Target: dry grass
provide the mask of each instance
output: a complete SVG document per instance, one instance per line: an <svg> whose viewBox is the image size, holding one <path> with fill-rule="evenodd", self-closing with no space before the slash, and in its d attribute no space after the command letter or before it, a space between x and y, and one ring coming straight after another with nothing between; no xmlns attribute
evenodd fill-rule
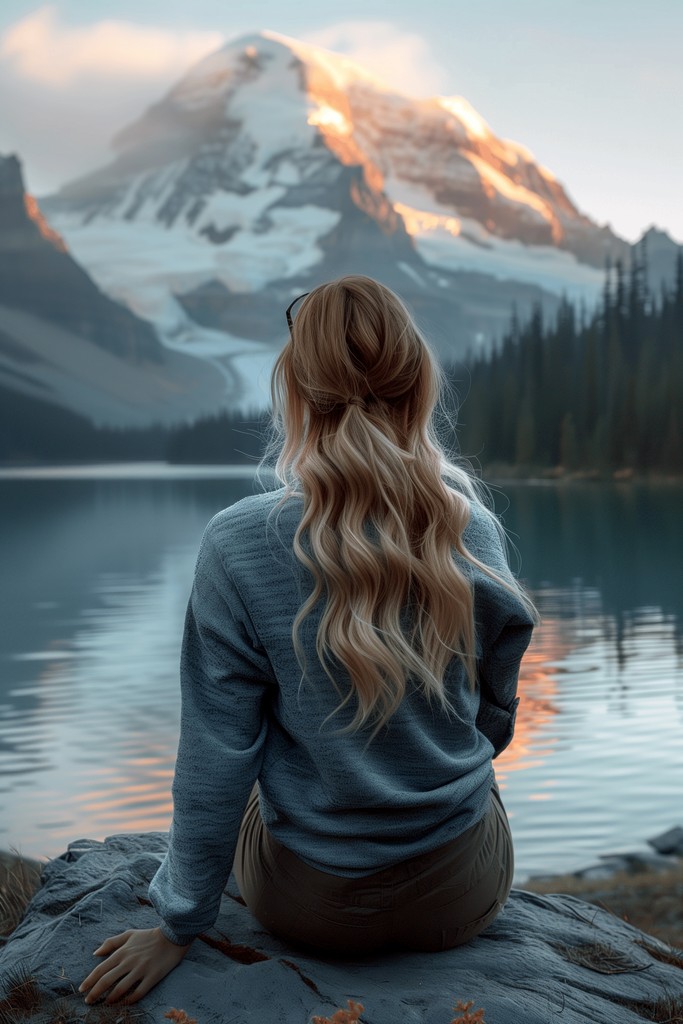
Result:
<svg viewBox="0 0 683 1024"><path fill-rule="evenodd" d="M672 947L659 947L646 940L636 940L636 944L642 948L653 958L663 963L683 969L683 950L678 950Z"/></svg>
<svg viewBox="0 0 683 1024"><path fill-rule="evenodd" d="M642 965L605 943L595 942L597 943L585 943L573 946L559 943L554 943L554 948L564 959L598 973L611 974L631 973L641 970L646 970L648 965Z"/></svg>
<svg viewBox="0 0 683 1024"><path fill-rule="evenodd" d="M106 1004L89 1007L84 1017L82 999L66 996L54 996L41 990L36 979L20 965L5 980L5 995L0 997L0 1024L28 1024L39 1019L44 1024L152 1024L151 1015L145 1010ZM198 1024L181 1011L172 1012L176 1024Z"/></svg>
<svg viewBox="0 0 683 1024"><path fill-rule="evenodd" d="M646 1021L655 1022L659 1024L683 1024L683 1001L680 997L668 995L654 1001L633 1001L623 1002L622 1005Z"/></svg>
<svg viewBox="0 0 683 1024"><path fill-rule="evenodd" d="M683 949L683 858L669 870L662 872L652 870L633 873L622 871L614 874L611 878L589 880L578 878L572 875L558 876L546 882L529 880L521 888L541 894L562 893L574 895L586 901L602 907L643 931L678 949Z"/></svg>
<svg viewBox="0 0 683 1024"><path fill-rule="evenodd" d="M27 906L35 891L39 888L43 864L22 856L14 847L9 853L0 850L0 936L6 937L15 929L23 917Z"/></svg>
<svg viewBox="0 0 683 1024"><path fill-rule="evenodd" d="M25 968L20 966L9 980L5 997L0 1000L0 1024L14 1024L14 1021L22 1017L28 1018L42 1007L42 997L36 981Z"/></svg>

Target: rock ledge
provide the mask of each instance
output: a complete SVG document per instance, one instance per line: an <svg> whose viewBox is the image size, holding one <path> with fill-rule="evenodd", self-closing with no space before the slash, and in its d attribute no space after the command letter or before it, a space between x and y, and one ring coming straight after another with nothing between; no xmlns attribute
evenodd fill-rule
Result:
<svg viewBox="0 0 683 1024"><path fill-rule="evenodd" d="M44 865L42 884L0 956L0 1019L7 1020L9 986L21 969L35 979L42 995L41 1007L16 1013L12 1020L44 1022L68 1020L161 1022L171 1008L181 1008L200 1024L305 1024L315 1015L330 1016L351 999L364 1005L361 1024L450 1024L456 1002L474 1000L473 1009L483 1007L486 1024L642 1024L643 1019L667 1019L652 1015L656 1004L683 1012L683 955L607 912L570 895L540 895L514 888L504 909L487 931L466 946L438 954L393 954L353 960L318 957L287 946L264 931L244 906L231 877L215 928L199 937L180 966L128 1012L111 1007L107 1018L100 1007L86 1007L76 989L95 962L91 953L105 937L126 929L153 927L159 920L146 898L147 886L167 848L167 833L117 834L101 842L85 839L70 844L66 852Z"/></svg>

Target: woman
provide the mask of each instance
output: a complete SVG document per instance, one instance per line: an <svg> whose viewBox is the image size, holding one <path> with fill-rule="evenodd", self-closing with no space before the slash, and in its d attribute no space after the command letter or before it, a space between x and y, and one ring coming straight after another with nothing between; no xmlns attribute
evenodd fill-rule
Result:
<svg viewBox="0 0 683 1024"><path fill-rule="evenodd" d="M328 953L365 953L383 949L443 950L467 942L491 923L507 899L513 875L513 844L491 763L512 738L519 664L539 615L507 565L504 530L479 495L481 483L447 458L434 434L433 419L444 377L399 298L370 278L353 276L322 285L305 296L294 323L287 309L290 337L275 364L271 386L279 490L247 497L214 517L203 535L186 619L181 660L182 725L173 787L174 811L167 854L150 885L149 896L161 919L160 927L114 935L95 952L107 957L81 985L90 1003L110 990L107 1001L136 1002L183 958L196 935L214 925L232 864L240 890L253 915L277 936Z"/></svg>

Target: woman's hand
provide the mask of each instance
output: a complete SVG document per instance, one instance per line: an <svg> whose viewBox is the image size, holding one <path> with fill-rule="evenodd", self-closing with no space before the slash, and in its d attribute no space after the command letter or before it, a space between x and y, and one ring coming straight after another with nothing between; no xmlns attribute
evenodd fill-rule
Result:
<svg viewBox="0 0 683 1024"><path fill-rule="evenodd" d="M86 1004L93 1003L111 988L106 1000L109 1005L118 1002L135 986L134 990L125 1000L126 1005L135 1003L176 967L190 949L190 945L180 946L173 943L165 937L159 928L132 930L107 938L92 955L107 957L84 979L78 991L88 993L85 999Z"/></svg>

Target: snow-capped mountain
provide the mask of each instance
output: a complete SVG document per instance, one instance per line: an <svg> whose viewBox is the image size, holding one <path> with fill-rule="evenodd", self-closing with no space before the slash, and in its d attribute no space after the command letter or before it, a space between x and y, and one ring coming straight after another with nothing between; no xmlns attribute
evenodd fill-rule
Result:
<svg viewBox="0 0 683 1024"><path fill-rule="evenodd" d="M195 65L169 93L115 139L116 158L110 165L67 186L43 204L73 253L108 294L154 324L167 344L212 354L244 348L246 338L280 344L285 332L283 310L292 296L343 272L368 273L384 281L406 298L441 355L459 357L473 344L489 341L507 326L513 300L522 316L535 298L551 313L563 292L592 306L602 287L605 258L628 257L630 245L580 213L554 175L519 144L497 138L462 96L416 100L392 90L348 59L266 31L235 40Z"/></svg>

